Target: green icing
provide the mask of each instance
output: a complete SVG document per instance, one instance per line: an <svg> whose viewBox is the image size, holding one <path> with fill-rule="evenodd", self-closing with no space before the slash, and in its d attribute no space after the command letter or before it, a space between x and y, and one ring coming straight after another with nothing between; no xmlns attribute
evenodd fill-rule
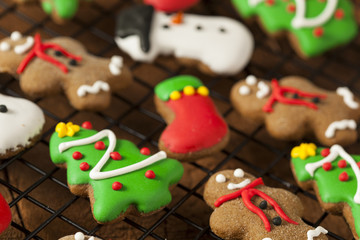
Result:
<svg viewBox="0 0 360 240"><path fill-rule="evenodd" d="M94 193L93 214L95 219L99 222L108 222L118 218L120 214L124 213L130 205L134 205L140 213L146 213L155 211L165 206L171 202L171 195L169 190L169 186L176 184L181 178L183 174L183 167L178 161L167 158L142 169L129 173L123 175L101 180L94 180L89 177L89 172L97 163L104 154L106 150L95 150L94 143L70 148L62 153L59 152L58 147L60 143L81 139L94 135L98 131L82 129L72 137L59 138L57 133L53 134L50 141L50 154L52 161L56 164L67 164L67 180L69 185L91 184ZM121 168L141 161L149 157L141 154L138 148L132 143L126 140L117 140L115 151L118 151L122 155L122 160L116 161L110 158L101 170L102 172ZM123 184L122 189L117 191L112 189L112 183L117 181ZM76 151L83 153L83 158L79 160L74 160L71 155ZM156 176L153 180L145 177L146 170L153 170ZM81 162L87 162L90 166L89 171L82 171L79 166ZM108 138L106 137L101 140L108 146Z"/></svg>
<svg viewBox="0 0 360 240"><path fill-rule="evenodd" d="M48 14L50 14L55 10L58 16L64 19L68 19L73 17L76 13L78 8L79 3L78 0L50 0L46 1L42 1L42 7L44 11Z"/></svg>
<svg viewBox="0 0 360 240"><path fill-rule="evenodd" d="M249 6L249 0L232 0L233 4L243 17L250 17L256 15L258 15L263 26L271 33L287 30L297 37L300 48L305 56L312 57L320 54L334 47L345 44L352 40L357 34L357 25L355 20L353 7L351 1L347 0L339 0L337 9L342 9L344 12L344 17L341 19L332 18L322 26L325 34L321 37L315 37L313 33L314 27L307 28L307 27L297 29L291 26L291 22L295 15L295 12L290 12L287 10L288 4L295 4L293 0L286 1L280 0L274 0L274 5L269 6L265 1L260 3L254 7ZM328 1L310 0L306 0L306 17L310 18L318 16L324 9Z"/></svg>
<svg viewBox="0 0 360 240"><path fill-rule="evenodd" d="M178 76L167 79L164 81L158 84L155 88L155 93L162 101L166 101L169 100L170 94L174 91L182 91L184 87L189 86L194 86L192 87L197 88L204 85L202 83L197 77L186 75L180 75L182 76Z"/></svg>
<svg viewBox="0 0 360 240"><path fill-rule="evenodd" d="M318 187L320 196L322 201L326 203L337 203L346 202L351 208L352 214L354 218L354 222L356 231L359 236L360 234L360 204L356 204L354 201L354 196L356 192L357 186L357 182L356 177L353 171L348 163L346 168L338 168L338 161L342 159L340 156L332 162L332 168L330 171L326 171L321 167L316 170L313 177L305 170L305 165L309 163L320 161L324 158L321 154L321 150L324 148L318 148L316 151L316 156L310 157L304 160L297 158L292 158L291 161L294 168L297 179L301 182L303 182L311 180L315 180ZM339 181L339 175L343 172L347 172L349 176L349 180L345 182ZM356 162L360 162L360 155L351 155Z"/></svg>

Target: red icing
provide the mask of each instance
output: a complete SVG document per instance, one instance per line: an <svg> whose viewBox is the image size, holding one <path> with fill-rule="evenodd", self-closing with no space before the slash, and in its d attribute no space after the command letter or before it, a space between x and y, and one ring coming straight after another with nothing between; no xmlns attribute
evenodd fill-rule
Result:
<svg viewBox="0 0 360 240"><path fill-rule="evenodd" d="M121 189L123 186L120 182L114 182L112 185L112 189L116 191Z"/></svg>
<svg viewBox="0 0 360 240"><path fill-rule="evenodd" d="M148 170L147 172L146 170L145 176L146 178L153 179L157 176L155 174L152 170Z"/></svg>
<svg viewBox="0 0 360 240"><path fill-rule="evenodd" d="M296 10L296 5L293 3L289 3L287 6L287 11L291 13L294 13Z"/></svg>
<svg viewBox="0 0 360 240"><path fill-rule="evenodd" d="M348 172L342 172L339 176L339 180L342 181L348 181L349 177L347 173Z"/></svg>
<svg viewBox="0 0 360 240"><path fill-rule="evenodd" d="M313 34L314 36L318 38L323 36L324 32L324 29L321 27L316 27L315 29L314 27Z"/></svg>
<svg viewBox="0 0 360 240"><path fill-rule="evenodd" d="M0 234L8 227L10 223L12 218L10 208L6 201L0 193Z"/></svg>
<svg viewBox="0 0 360 240"><path fill-rule="evenodd" d="M341 168L345 168L347 166L347 162L343 159L338 162L338 167Z"/></svg>
<svg viewBox="0 0 360 240"><path fill-rule="evenodd" d="M82 162L80 165L80 169L83 171L87 171L90 167L88 163L86 162Z"/></svg>
<svg viewBox="0 0 360 240"><path fill-rule="evenodd" d="M360 169L360 162L357 162L357 165Z"/></svg>
<svg viewBox="0 0 360 240"><path fill-rule="evenodd" d="M330 162L327 162L323 164L322 168L326 171L328 171L332 169L332 166Z"/></svg>
<svg viewBox="0 0 360 240"><path fill-rule="evenodd" d="M267 6L273 6L275 4L275 0L266 0L265 2Z"/></svg>
<svg viewBox="0 0 360 240"><path fill-rule="evenodd" d="M86 129L92 129L92 125L90 121L86 121L82 123L82 127Z"/></svg>
<svg viewBox="0 0 360 240"><path fill-rule="evenodd" d="M112 152L111 151L110 156L113 160L121 160L122 158L123 157L119 154L121 153L116 152Z"/></svg>
<svg viewBox="0 0 360 240"><path fill-rule="evenodd" d="M33 47L30 51L24 58L20 64L17 69L17 73L20 74L24 71L26 67L29 63L34 57L38 57L56 66L61 69L64 73L68 72L67 66L63 64L46 54L45 51L48 49L54 49L55 51L59 51L65 56L71 59L78 60L76 61L81 61L82 57L73 55L64 50L61 46L53 43L42 43L40 34L36 33L34 37L34 43Z"/></svg>
<svg viewBox="0 0 360 240"><path fill-rule="evenodd" d="M105 145L103 141L99 141L94 144L95 149L100 150L104 150L105 149Z"/></svg>
<svg viewBox="0 0 360 240"><path fill-rule="evenodd" d="M74 158L72 159L79 160L84 156L80 153L81 152L76 151L75 151L72 156Z"/></svg>
<svg viewBox="0 0 360 240"><path fill-rule="evenodd" d="M245 206L251 211L259 216L263 222L266 230L269 232L271 231L271 226L269 221L263 211L251 202L251 198L256 195L260 197L270 203L274 209L279 215L281 217L286 221L292 224L298 224L298 223L289 218L284 212L275 200L270 197L270 196L259 190L254 188L259 185L263 185L264 184L261 178L258 178L243 188L237 191L223 196L217 199L215 203L214 202L215 207L218 207L225 202L229 201L241 196L243 200Z"/></svg>
<svg viewBox="0 0 360 240"><path fill-rule="evenodd" d="M173 0L144 0L145 3L149 5L152 5L155 9L159 11L172 12L180 11L190 7L200 1L198 0L179 0L181 1Z"/></svg>
<svg viewBox="0 0 360 240"><path fill-rule="evenodd" d="M330 153L330 149L328 148L324 148L326 149L321 150L321 154L323 157L327 157Z"/></svg>
<svg viewBox="0 0 360 240"><path fill-rule="evenodd" d="M227 124L218 113L210 97L197 94L193 95L184 95L183 93L181 99L167 101L166 104L170 109L172 109L175 115L175 119L168 126L161 135L160 139L169 150L174 153L186 153L199 151L208 148L212 147L220 142L222 139L228 132Z"/></svg>
<svg viewBox="0 0 360 240"><path fill-rule="evenodd" d="M316 110L318 108L317 107L314 103L306 101L299 99L287 98L283 95L286 93L291 93L296 94L300 97L309 98L313 98L317 97L321 99L327 98L326 97L326 95L318 94L307 93L291 87L288 87L280 86L277 80L275 79L274 78L271 82L272 92L267 102L263 107L263 111L266 112L273 112L273 108L272 107L275 102L292 105L299 105L308 107Z"/></svg>
<svg viewBox="0 0 360 240"><path fill-rule="evenodd" d="M343 19L345 14L343 9L337 9L335 12L335 19L341 20L342 19Z"/></svg>
<svg viewBox="0 0 360 240"><path fill-rule="evenodd" d="M140 153L144 155L150 155L151 153L150 149L145 147L144 147L140 149Z"/></svg>

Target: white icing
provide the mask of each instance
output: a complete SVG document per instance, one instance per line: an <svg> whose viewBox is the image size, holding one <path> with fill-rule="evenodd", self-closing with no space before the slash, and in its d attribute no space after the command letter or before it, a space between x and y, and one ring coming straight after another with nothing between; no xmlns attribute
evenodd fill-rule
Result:
<svg viewBox="0 0 360 240"><path fill-rule="evenodd" d="M93 143L107 136L109 140L109 145L106 151L95 167L91 170L89 175L91 179L96 180L100 180L122 175L128 173L144 168L154 163L164 159L167 157L166 153L163 151L161 151L140 162L118 169L104 172L100 172L103 166L106 164L110 157L110 153L114 151L116 144L116 135L110 130L106 129L101 131L94 135L87 138L61 143L59 146L59 152L61 153L66 150L72 147L85 145Z"/></svg>
<svg viewBox="0 0 360 240"><path fill-rule="evenodd" d="M261 81L257 84L259 90L257 91L256 96L258 99L262 99L269 95L270 91L270 88L265 82Z"/></svg>
<svg viewBox="0 0 360 240"><path fill-rule="evenodd" d="M87 85L82 85L78 88L77 93L77 94L79 97L83 97L86 96L87 93L93 94L97 94L98 93L102 90L105 91L109 91L110 89L110 88L109 84L103 81L99 80L92 85L93 86Z"/></svg>
<svg viewBox="0 0 360 240"><path fill-rule="evenodd" d="M235 170L234 171L234 176L237 177L244 177L244 171L242 169L238 168Z"/></svg>
<svg viewBox="0 0 360 240"><path fill-rule="evenodd" d="M17 45L14 49L14 52L19 55L23 54L29 50L30 50L30 49L34 44L34 38L30 36L28 37L27 38L25 43L21 45Z"/></svg>
<svg viewBox="0 0 360 240"><path fill-rule="evenodd" d="M17 41L21 39L22 38L22 34L20 32L16 31L15 31L11 33L10 38L12 41Z"/></svg>
<svg viewBox="0 0 360 240"><path fill-rule="evenodd" d="M95 240L95 238L93 236L88 239L89 240Z"/></svg>
<svg viewBox="0 0 360 240"><path fill-rule="evenodd" d="M357 189L354 198L354 202L358 204L360 204L360 170L355 161L340 145L333 145L330 149L330 153L328 156L317 162L305 164L305 170L313 177L316 170L321 167L324 163L333 161L339 156L348 162L350 165L355 174L357 182Z"/></svg>
<svg viewBox="0 0 360 240"><path fill-rule="evenodd" d="M335 121L331 123L328 127L325 132L325 137L327 138L331 138L335 137L335 132L338 130L346 130L344 129L356 130L357 125L355 121L356 120L351 120L346 119L339 121Z"/></svg>
<svg viewBox="0 0 360 240"><path fill-rule="evenodd" d="M248 2L251 7L255 7L256 6L260 3L264 1L265 0L248 0Z"/></svg>
<svg viewBox="0 0 360 240"><path fill-rule="evenodd" d="M250 183L251 183L251 180L250 179L246 179L241 182L237 184L231 183L229 183L227 187L229 190L240 189L246 186Z"/></svg>
<svg viewBox="0 0 360 240"><path fill-rule="evenodd" d="M261 240L273 240L270 238L264 238Z"/></svg>
<svg viewBox="0 0 360 240"><path fill-rule="evenodd" d="M29 139L33 138L41 132L45 119L42 110L35 104L25 99L11 97L6 95L0 94L0 105L4 105L7 107L8 111L4 113L0 112L0 124L1 128L0 141L0 154L5 154L7 149L17 150L19 148L28 146L30 143Z"/></svg>
<svg viewBox="0 0 360 240"><path fill-rule="evenodd" d="M251 92L251 90L248 86L244 85L240 87L239 90L239 94L242 95L249 95Z"/></svg>
<svg viewBox="0 0 360 240"><path fill-rule="evenodd" d="M85 238L84 234L82 232L78 232L74 235L74 239L77 240L84 240Z"/></svg>
<svg viewBox="0 0 360 240"><path fill-rule="evenodd" d="M109 69L112 74L113 75L117 76L121 74L121 69L123 66L123 58L120 56L112 56L112 57L109 64Z"/></svg>
<svg viewBox="0 0 360 240"><path fill-rule="evenodd" d="M343 97L343 100L344 102L349 108L354 109L358 109L359 107L359 103L354 100L354 96L352 92L346 87L338 87L336 91L337 94Z"/></svg>
<svg viewBox="0 0 360 240"><path fill-rule="evenodd" d="M178 58L186 58L198 60L208 66L214 73L221 74L237 74L248 62L252 54L254 46L254 42L251 32L241 23L230 18L217 16L202 16L190 14L184 14L183 20L183 24L172 24L171 17L162 12L154 12L150 36L151 49L147 53L142 50L139 36L133 35L124 38L116 37L115 40L120 49L128 53L134 60L139 61L151 62L159 55L173 55ZM168 24L169 28L163 28L164 24ZM202 30L197 30L197 26L201 26ZM219 30L224 28L225 32Z"/></svg>
<svg viewBox="0 0 360 240"><path fill-rule="evenodd" d="M245 79L247 80L245 80L248 85L255 85L257 82L257 78L255 76L251 75L250 75Z"/></svg>
<svg viewBox="0 0 360 240"><path fill-rule="evenodd" d="M325 8L322 13L315 17L311 18L306 18L306 0L295 0L296 6L296 11L295 16L292 21L292 26L297 29L307 27L314 27L318 26L323 25L332 18L335 12L338 2L338 0L327 0L326 4L327 4Z"/></svg>
<svg viewBox="0 0 360 240"><path fill-rule="evenodd" d="M218 174L216 177L216 182L220 183L224 183L226 181L226 177L222 174Z"/></svg>
<svg viewBox="0 0 360 240"><path fill-rule="evenodd" d="M7 42L2 42L0 45L0 51L4 51L2 52L6 51L9 51L11 48L10 44Z"/></svg>
<svg viewBox="0 0 360 240"><path fill-rule="evenodd" d="M327 230L320 226L319 226L314 230L309 230L307 233L307 240L312 240L315 238L313 237L317 237L321 234L327 234L328 232Z"/></svg>

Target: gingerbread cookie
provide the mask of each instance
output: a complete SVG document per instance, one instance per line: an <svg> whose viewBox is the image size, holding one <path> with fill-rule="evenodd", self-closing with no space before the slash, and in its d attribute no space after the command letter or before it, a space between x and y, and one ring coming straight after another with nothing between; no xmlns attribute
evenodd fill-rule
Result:
<svg viewBox="0 0 360 240"><path fill-rule="evenodd" d="M0 234L8 227L11 221L12 217L11 213L10 208L6 201L0 193Z"/></svg>
<svg viewBox="0 0 360 240"><path fill-rule="evenodd" d="M199 1L200 0L184 0L180 1L168 0L144 0L144 4L145 3L149 5L152 5L155 9L159 11L170 12L174 12L181 11L192 6L193 5L197 4Z"/></svg>
<svg viewBox="0 0 360 240"><path fill-rule="evenodd" d="M159 148L165 151L171 157L181 160L194 160L211 155L225 147L229 139L229 132L228 127L225 121L219 113L214 104L209 96L209 90L204 86L200 80L192 76L188 76L184 75L171 78L159 83L155 88L155 104L158 111L168 124L168 125L161 135L159 141Z"/></svg>
<svg viewBox="0 0 360 240"><path fill-rule="evenodd" d="M208 181L205 186L204 195L204 199L214 210L210 218L210 226L213 232L224 239L241 240L295 240L304 239L313 240L328 239L324 234L328 232L320 226L314 229L303 222L301 218L303 211L303 207L299 198L290 192L279 188L272 188L265 186L261 178L256 178L240 169L228 170L221 171L213 175Z"/></svg>
<svg viewBox="0 0 360 240"><path fill-rule="evenodd" d="M140 150L134 144L126 140L117 140L115 134L110 130L106 129L99 132L88 129L92 125L85 121L82 127L69 123L59 123L56 127L56 131L52 136L50 142L50 155L53 162L58 166L67 168L67 180L71 193L90 198L92 212L96 222L105 223L123 219L127 214L148 215L160 210L171 202L169 187L173 186L181 179L183 172L183 167L178 161L167 158L166 153L162 151L150 156L149 148Z"/></svg>
<svg viewBox="0 0 360 240"><path fill-rule="evenodd" d="M21 89L27 94L33 97L38 97L55 94L63 90L74 107L80 110L102 110L110 105L111 97L111 92L118 92L132 82L132 77L128 68L124 66L122 57L118 56L114 56L110 59L97 57L89 54L82 45L77 41L67 37L59 37L51 39L47 41L43 41L39 35L24 37L18 32L13 32L9 38L3 39L0 43L0 71L19 77Z"/></svg>
<svg viewBox="0 0 360 240"><path fill-rule="evenodd" d="M283 32L287 34L293 47L301 56L310 57L319 55L335 47L346 44L356 37L357 33L357 26L354 14L354 10L350 0L327 0L321 1L291 0L287 1L277 0L232 0L235 7L244 18L253 17L257 17L266 31L273 35Z"/></svg>
<svg viewBox="0 0 360 240"><path fill-rule="evenodd" d="M360 172L359 168L360 164L360 155L351 155L344 150L340 145L333 145L330 149L318 147L314 144L308 144L304 143L292 149L291 154L291 164L293 173L296 180L300 187L307 190L314 189L315 192L322 208L329 212L344 216L355 238L359 240L360 232Z"/></svg>
<svg viewBox="0 0 360 240"><path fill-rule="evenodd" d="M63 237L60 239L58 240L101 240L101 239L93 237L94 236L87 236L82 233L82 232L78 232L74 235L72 235Z"/></svg>
<svg viewBox="0 0 360 240"><path fill-rule="evenodd" d="M359 99L346 87L340 87L334 92L321 89L315 86L308 80L300 77L294 76L287 77L279 80L274 79L270 82L255 78L254 76L250 76L245 80L241 81L234 85L231 91L231 100L236 110L243 116L256 120L265 124L267 130L271 136L281 140L299 140L306 136L315 136L323 145L342 144L342 145L354 143L357 138L357 123L360 119Z"/></svg>
<svg viewBox="0 0 360 240"><path fill-rule="evenodd" d="M152 6L137 6L125 10L118 15L115 41L121 49L127 53L136 61L151 62L155 60L158 55L173 55L186 65L196 66L203 72L209 74L216 74L229 75L236 74L245 67L249 61L253 51L253 37L247 28L239 22L226 17L216 16L204 16L189 14L179 14L180 18L172 19L174 17L163 12L155 11Z"/></svg>
<svg viewBox="0 0 360 240"><path fill-rule="evenodd" d="M15 155L25 149L31 146L40 138L45 120L42 110L36 105L30 101L24 99L12 97L0 94L0 124L2 128L0 136L0 159L5 159Z"/></svg>

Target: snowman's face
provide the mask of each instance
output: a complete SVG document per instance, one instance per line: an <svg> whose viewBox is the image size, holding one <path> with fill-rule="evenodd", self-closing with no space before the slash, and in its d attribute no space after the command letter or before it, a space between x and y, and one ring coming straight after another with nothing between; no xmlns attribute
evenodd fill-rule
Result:
<svg viewBox="0 0 360 240"><path fill-rule="evenodd" d="M40 108L33 103L25 99L16 98L0 94L0 124L1 128L0 141L0 155L5 154L7 150L14 150L25 147L31 142L29 140L39 134L45 121L44 116Z"/></svg>

